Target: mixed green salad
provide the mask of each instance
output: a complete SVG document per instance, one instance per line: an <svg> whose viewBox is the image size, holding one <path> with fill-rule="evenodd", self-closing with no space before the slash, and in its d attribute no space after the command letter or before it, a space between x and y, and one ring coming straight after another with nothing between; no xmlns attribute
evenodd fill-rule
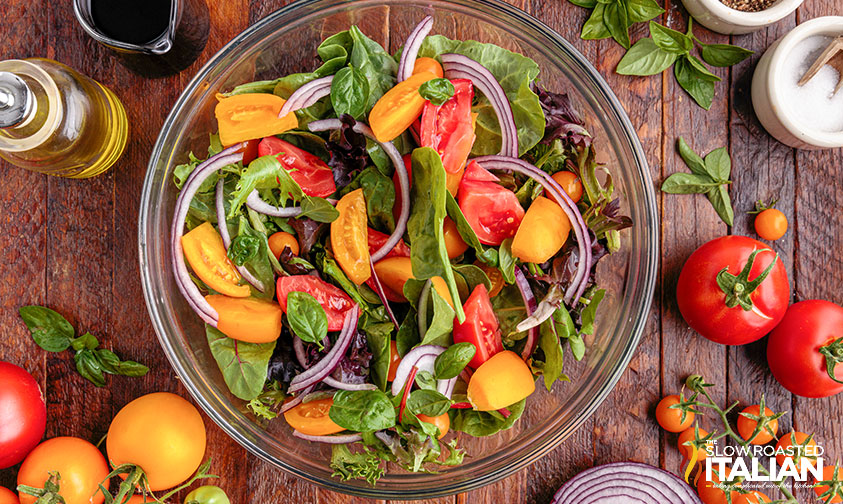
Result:
<svg viewBox="0 0 843 504"><path fill-rule="evenodd" d="M296 437L334 445L331 466L340 479L361 478L375 484L389 461L409 471L430 471L461 463L464 455L451 431L484 437L511 427L523 413L538 378L549 391L556 381L568 381L562 366L566 346L577 361L587 352L583 336L593 334L598 306L605 294L593 277L598 260L621 247L619 231L632 223L620 213L610 173L595 161L592 138L566 95L546 91L538 80L539 67L533 60L495 45L429 35L434 21L427 17L413 30L399 54L391 55L355 27L327 38L316 50L323 63L313 71L244 84L217 96L218 132L211 134L207 160L194 157L175 168L174 180L180 191L172 227L173 268L179 289L206 326L209 347L232 394L245 401L253 415L272 422L282 415Z"/></svg>

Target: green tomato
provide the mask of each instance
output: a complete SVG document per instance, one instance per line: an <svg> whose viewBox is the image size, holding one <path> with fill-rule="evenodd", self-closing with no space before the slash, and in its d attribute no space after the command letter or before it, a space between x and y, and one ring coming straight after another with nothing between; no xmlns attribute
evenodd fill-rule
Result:
<svg viewBox="0 0 843 504"><path fill-rule="evenodd" d="M230 501L225 492L220 487L212 485L205 485L197 488L191 491L185 498L184 504L230 504Z"/></svg>

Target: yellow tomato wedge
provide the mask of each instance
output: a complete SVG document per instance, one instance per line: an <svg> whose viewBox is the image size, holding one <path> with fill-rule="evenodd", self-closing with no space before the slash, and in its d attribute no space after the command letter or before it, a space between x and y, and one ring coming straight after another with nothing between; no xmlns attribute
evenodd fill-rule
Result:
<svg viewBox="0 0 843 504"><path fill-rule="evenodd" d="M276 340L281 334L283 312L278 304L274 302L250 297L246 298L234 298L221 295L210 295L205 298L212 307L217 311L219 318L217 329L227 336L237 340L252 343L266 343Z"/></svg>
<svg viewBox="0 0 843 504"><path fill-rule="evenodd" d="M215 291L231 297L248 297L251 292L248 285L239 285L241 277L235 266L227 256L221 236L210 223L206 222L184 235L181 239L184 255L195 274L209 287Z"/></svg>
<svg viewBox="0 0 843 504"><path fill-rule="evenodd" d="M532 202L519 226L512 243L512 254L523 262L542 263L547 261L561 249L568 237L571 227L570 222L567 216L558 204L546 198L539 196Z"/></svg>
<svg viewBox="0 0 843 504"><path fill-rule="evenodd" d="M333 404L333 398L326 398L303 403L298 405L284 413L285 419L291 427L303 434L315 436L323 436L337 433L345 430L329 418L329 413L330 409Z"/></svg>
<svg viewBox="0 0 843 504"><path fill-rule="evenodd" d="M525 362L514 352L506 350L497 353L487 360L475 371L470 380L467 391L468 400L478 411L492 411L507 407L529 396L536 389L532 373Z"/></svg>
<svg viewBox="0 0 843 504"><path fill-rule="evenodd" d="M421 115L426 99L421 96L419 89L424 82L437 78L436 74L426 71L413 75L399 83L388 91L376 102L369 115L369 123L376 138L381 142L391 141L407 130L414 121Z"/></svg>
<svg viewBox="0 0 843 504"><path fill-rule="evenodd" d="M342 197L337 203L336 208L340 216L330 224L331 245L337 262L352 282L358 285L362 284L371 277L370 259L368 241L367 209L362 189L357 189Z"/></svg>
<svg viewBox="0 0 843 504"><path fill-rule="evenodd" d="M297 127L298 123L295 113L291 112L279 118L278 115L286 100L276 95L268 93L246 93L227 97L216 95L219 101L215 109L215 115L218 122L220 141L225 146L248 140L257 139L278 134Z"/></svg>

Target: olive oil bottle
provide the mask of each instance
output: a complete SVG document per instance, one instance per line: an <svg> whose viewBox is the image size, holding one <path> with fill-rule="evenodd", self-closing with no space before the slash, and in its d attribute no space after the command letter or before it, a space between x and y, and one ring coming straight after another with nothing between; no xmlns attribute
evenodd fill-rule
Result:
<svg viewBox="0 0 843 504"><path fill-rule="evenodd" d="M46 174L74 178L87 178L103 173L117 161L124 151L128 137L128 120L123 105L111 91L97 82L56 61L39 58L0 61L0 157L17 166Z"/></svg>

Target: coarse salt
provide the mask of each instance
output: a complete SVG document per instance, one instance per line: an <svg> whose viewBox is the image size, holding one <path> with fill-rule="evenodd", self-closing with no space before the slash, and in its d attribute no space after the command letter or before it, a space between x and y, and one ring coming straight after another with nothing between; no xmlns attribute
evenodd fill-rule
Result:
<svg viewBox="0 0 843 504"><path fill-rule="evenodd" d="M841 76L836 69L828 65L824 65L815 76L802 86L797 85L799 81L819 55L832 41L832 37L822 36L812 36L796 44L785 59L781 76L780 88L787 115L803 128L827 132L843 132L843 90L834 95L834 91Z"/></svg>

